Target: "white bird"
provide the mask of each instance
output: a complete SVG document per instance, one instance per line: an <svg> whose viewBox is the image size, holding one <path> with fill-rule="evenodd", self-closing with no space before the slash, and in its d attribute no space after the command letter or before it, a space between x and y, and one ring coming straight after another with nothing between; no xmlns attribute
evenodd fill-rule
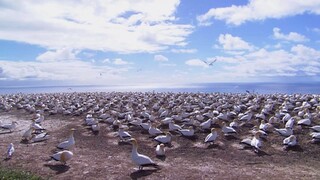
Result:
<svg viewBox="0 0 320 180"><path fill-rule="evenodd" d="M320 132L314 132L309 134L311 135L313 139L320 139Z"/></svg>
<svg viewBox="0 0 320 180"><path fill-rule="evenodd" d="M33 135L30 141L33 142L39 142L47 140L50 138L50 135L46 132L42 133L36 135Z"/></svg>
<svg viewBox="0 0 320 180"><path fill-rule="evenodd" d="M148 131L151 136L155 136L159 134L162 134L163 133L160 129L156 128L157 127L153 124L152 123Z"/></svg>
<svg viewBox="0 0 320 180"><path fill-rule="evenodd" d="M99 132L100 131L100 127L99 123L95 124L92 124L91 127L92 131L95 132Z"/></svg>
<svg viewBox="0 0 320 180"><path fill-rule="evenodd" d="M36 132L39 132L40 130L40 132L46 129L44 128L39 124L34 121L36 120L33 120L33 123L29 126L33 127Z"/></svg>
<svg viewBox="0 0 320 180"><path fill-rule="evenodd" d="M312 129L314 131L320 132L320 125L316 125L309 128Z"/></svg>
<svg viewBox="0 0 320 180"><path fill-rule="evenodd" d="M226 135L232 134L233 133L237 133L235 129L226 125L225 122L222 122L222 132Z"/></svg>
<svg viewBox="0 0 320 180"><path fill-rule="evenodd" d="M176 124L174 124L171 120L169 123L169 131L174 131L183 129L182 128L182 127Z"/></svg>
<svg viewBox="0 0 320 180"><path fill-rule="evenodd" d="M151 124L149 120L148 122L142 123L139 125L145 130L149 130L149 129L151 126Z"/></svg>
<svg viewBox="0 0 320 180"><path fill-rule="evenodd" d="M9 124L5 124L3 125L1 124L0 128L1 126L1 128L10 130L11 133L16 127L16 124L19 124L15 121L13 121Z"/></svg>
<svg viewBox="0 0 320 180"><path fill-rule="evenodd" d="M43 115L39 113L36 114L36 119L34 121L39 124L43 122L44 120L44 115Z"/></svg>
<svg viewBox="0 0 320 180"><path fill-rule="evenodd" d="M150 166L158 168L158 166L155 162L151 160L151 158L145 155L138 153L138 145L137 141L133 138L129 140L132 144L132 151L131 156L132 160L135 164L139 166L139 170L143 170L143 167L147 167Z"/></svg>
<svg viewBox="0 0 320 180"><path fill-rule="evenodd" d="M73 153L72 152L67 150L62 150L64 151L61 151L52 155L51 157L50 155L51 158L57 161L59 161L65 165L67 161L71 159L73 157Z"/></svg>
<svg viewBox="0 0 320 180"><path fill-rule="evenodd" d="M251 141L251 146L255 148L255 152L262 150L260 149L262 145L262 141L260 139L260 132L257 132L254 136L252 140Z"/></svg>
<svg viewBox="0 0 320 180"><path fill-rule="evenodd" d="M204 141L206 143L214 143L214 142L218 136L217 132L216 132L215 128L211 128L211 133L207 135Z"/></svg>
<svg viewBox="0 0 320 180"><path fill-rule="evenodd" d="M200 124L200 128L204 130L209 129L210 129L212 123L212 119L211 118L207 120L208 121L203 122Z"/></svg>
<svg viewBox="0 0 320 180"><path fill-rule="evenodd" d="M156 147L156 155L159 156L165 156L165 150L166 152L165 148L165 145L163 144L158 144Z"/></svg>
<svg viewBox="0 0 320 180"><path fill-rule="evenodd" d="M290 119L288 119L285 125L286 128L293 128L293 127L295 120L292 116Z"/></svg>
<svg viewBox="0 0 320 180"><path fill-rule="evenodd" d="M310 126L311 124L311 120L308 118L304 119L302 119L297 122L298 125Z"/></svg>
<svg viewBox="0 0 320 180"><path fill-rule="evenodd" d="M7 150L7 154L6 158L9 159L11 158L15 150L14 147L13 143L10 143Z"/></svg>
<svg viewBox="0 0 320 180"><path fill-rule="evenodd" d="M259 128L261 130L266 132L271 130L272 126L273 127L270 123L266 123L265 120L261 120L261 122Z"/></svg>
<svg viewBox="0 0 320 180"><path fill-rule="evenodd" d="M291 147L297 145L297 143L296 136L294 135L290 135L290 136L284 139L283 141L283 145L285 145L289 147Z"/></svg>
<svg viewBox="0 0 320 180"><path fill-rule="evenodd" d="M276 130L280 135L288 137L289 136L293 134L293 129L288 127L286 128L279 129L275 128L275 132Z"/></svg>
<svg viewBox="0 0 320 180"><path fill-rule="evenodd" d="M22 140L27 140L28 141L32 138L32 134L34 130L34 127L31 126L22 136Z"/></svg>
<svg viewBox="0 0 320 180"><path fill-rule="evenodd" d="M233 128L238 128L239 126L238 120L236 119L235 119L231 122L230 122L229 126Z"/></svg>
<svg viewBox="0 0 320 180"><path fill-rule="evenodd" d="M73 134L74 134L75 129L73 128L70 129L70 134L68 139L67 140L60 143L57 147L57 148L62 149L69 149L75 145L75 142Z"/></svg>
<svg viewBox="0 0 320 180"><path fill-rule="evenodd" d="M132 138L131 137L131 136L126 130L125 132L123 127L119 127L118 132L120 139L120 141L124 141L124 140Z"/></svg>
<svg viewBox="0 0 320 180"><path fill-rule="evenodd" d="M191 126L187 129L182 129L178 130L183 136L190 137L194 135L194 130L192 126Z"/></svg>
<svg viewBox="0 0 320 180"><path fill-rule="evenodd" d="M154 140L160 143L166 144L167 143L171 143L172 138L172 134L169 132L164 133L167 135L160 135L154 138Z"/></svg>

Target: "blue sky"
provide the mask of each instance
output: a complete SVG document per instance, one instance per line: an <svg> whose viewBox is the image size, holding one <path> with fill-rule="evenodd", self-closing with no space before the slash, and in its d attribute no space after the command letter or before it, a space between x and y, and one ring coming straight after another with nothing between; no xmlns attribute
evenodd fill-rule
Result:
<svg viewBox="0 0 320 180"><path fill-rule="evenodd" d="M80 1L75 0L63 1L54 0L40 1L33 0L23 1L0 0L0 86L15 85L79 85L83 84L102 85L139 85L152 86L176 85L198 83L233 82L320 82L320 0L249 0L201 0L139 0L135 1L127 0ZM216 60L211 67L207 64Z"/></svg>

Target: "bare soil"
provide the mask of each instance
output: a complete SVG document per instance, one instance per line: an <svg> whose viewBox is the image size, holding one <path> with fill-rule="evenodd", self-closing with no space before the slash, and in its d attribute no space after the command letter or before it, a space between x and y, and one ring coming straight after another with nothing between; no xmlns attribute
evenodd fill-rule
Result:
<svg viewBox="0 0 320 180"><path fill-rule="evenodd" d="M197 131L194 138L190 139L174 134L172 146L167 147L166 158L157 158L155 154L156 142L146 133L135 127L130 127L129 131L133 137L138 140L140 153L150 156L159 165L161 169L146 168L140 172L131 160L131 144L120 143L116 132L107 124L102 123L100 132L95 134L83 124L84 117L76 117L56 115L46 115L42 125L47 129L51 137L48 141L30 144L21 142L21 136L30 125L33 115L23 111L0 112L0 120L6 123L16 119L19 124L14 132L0 131L0 151L4 157L8 144L12 142L15 147L14 156L9 160L0 160L0 166L10 168L30 171L46 179L142 179L320 179L320 144L311 144L309 135L310 129L304 128L295 130L300 146L294 149L284 150L281 144L284 138L272 132L263 143L263 153L255 154L251 149L244 149L239 143L241 139L248 136L249 127L243 127L236 138L229 139L221 135L214 145L209 146L202 143L208 132ZM76 144L72 150L74 157L65 166L55 161L50 160L49 156L58 151L56 147L59 143L67 138L70 128L76 128L75 136Z"/></svg>

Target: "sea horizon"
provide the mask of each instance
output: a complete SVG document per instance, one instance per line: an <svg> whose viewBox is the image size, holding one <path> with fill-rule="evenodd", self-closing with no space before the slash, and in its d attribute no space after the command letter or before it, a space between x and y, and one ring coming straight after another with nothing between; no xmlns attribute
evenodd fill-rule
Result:
<svg viewBox="0 0 320 180"><path fill-rule="evenodd" d="M123 92L174 92L176 93L181 92L200 93L200 92L207 93L247 93L270 94L278 93L287 94L320 94L320 83L316 82L304 82L294 83L290 82L286 83L278 82L227 82L222 83L221 82L217 83L204 83L182 84L159 85L154 84L142 85L40 85L4 86L0 86L0 94L33 93L50 93L93 92L116 92L114 91Z"/></svg>

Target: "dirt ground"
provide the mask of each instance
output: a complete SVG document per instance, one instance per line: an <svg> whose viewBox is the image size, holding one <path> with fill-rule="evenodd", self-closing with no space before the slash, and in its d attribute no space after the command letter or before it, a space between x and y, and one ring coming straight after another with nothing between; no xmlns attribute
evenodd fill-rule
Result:
<svg viewBox="0 0 320 180"><path fill-rule="evenodd" d="M76 117L56 115L46 115L42 126L49 130L50 137L49 141L30 144L20 142L22 135L30 124L33 115L20 110L19 111L1 112L0 117L1 122L18 121L17 129L12 133L0 132L0 152L4 155L10 141L15 145L15 152L11 160L1 160L0 165L4 167L30 171L45 178L54 179L169 179L320 179L320 145L310 143L309 129L303 129L295 131L298 137L299 147L289 150L284 150L281 144L283 138L273 132L263 143L263 153L257 154L250 149L244 149L239 143L249 129L243 128L236 139L228 139L220 135L215 145L207 146L202 143L208 132L196 132L197 137L190 139L174 134L172 146L167 148L166 158L158 159L155 154L155 143L149 135L134 127L129 129L132 136L138 140L140 153L148 155L159 165L161 169L146 168L142 171L138 171L136 166L131 162L131 144L119 143L116 131L112 130L108 124L101 123L101 129L99 133L95 134L83 124L83 116ZM70 128L76 128L75 135L76 146L72 149L74 156L65 167L58 162L50 160L49 156L57 151L56 147L61 141L66 139Z"/></svg>

